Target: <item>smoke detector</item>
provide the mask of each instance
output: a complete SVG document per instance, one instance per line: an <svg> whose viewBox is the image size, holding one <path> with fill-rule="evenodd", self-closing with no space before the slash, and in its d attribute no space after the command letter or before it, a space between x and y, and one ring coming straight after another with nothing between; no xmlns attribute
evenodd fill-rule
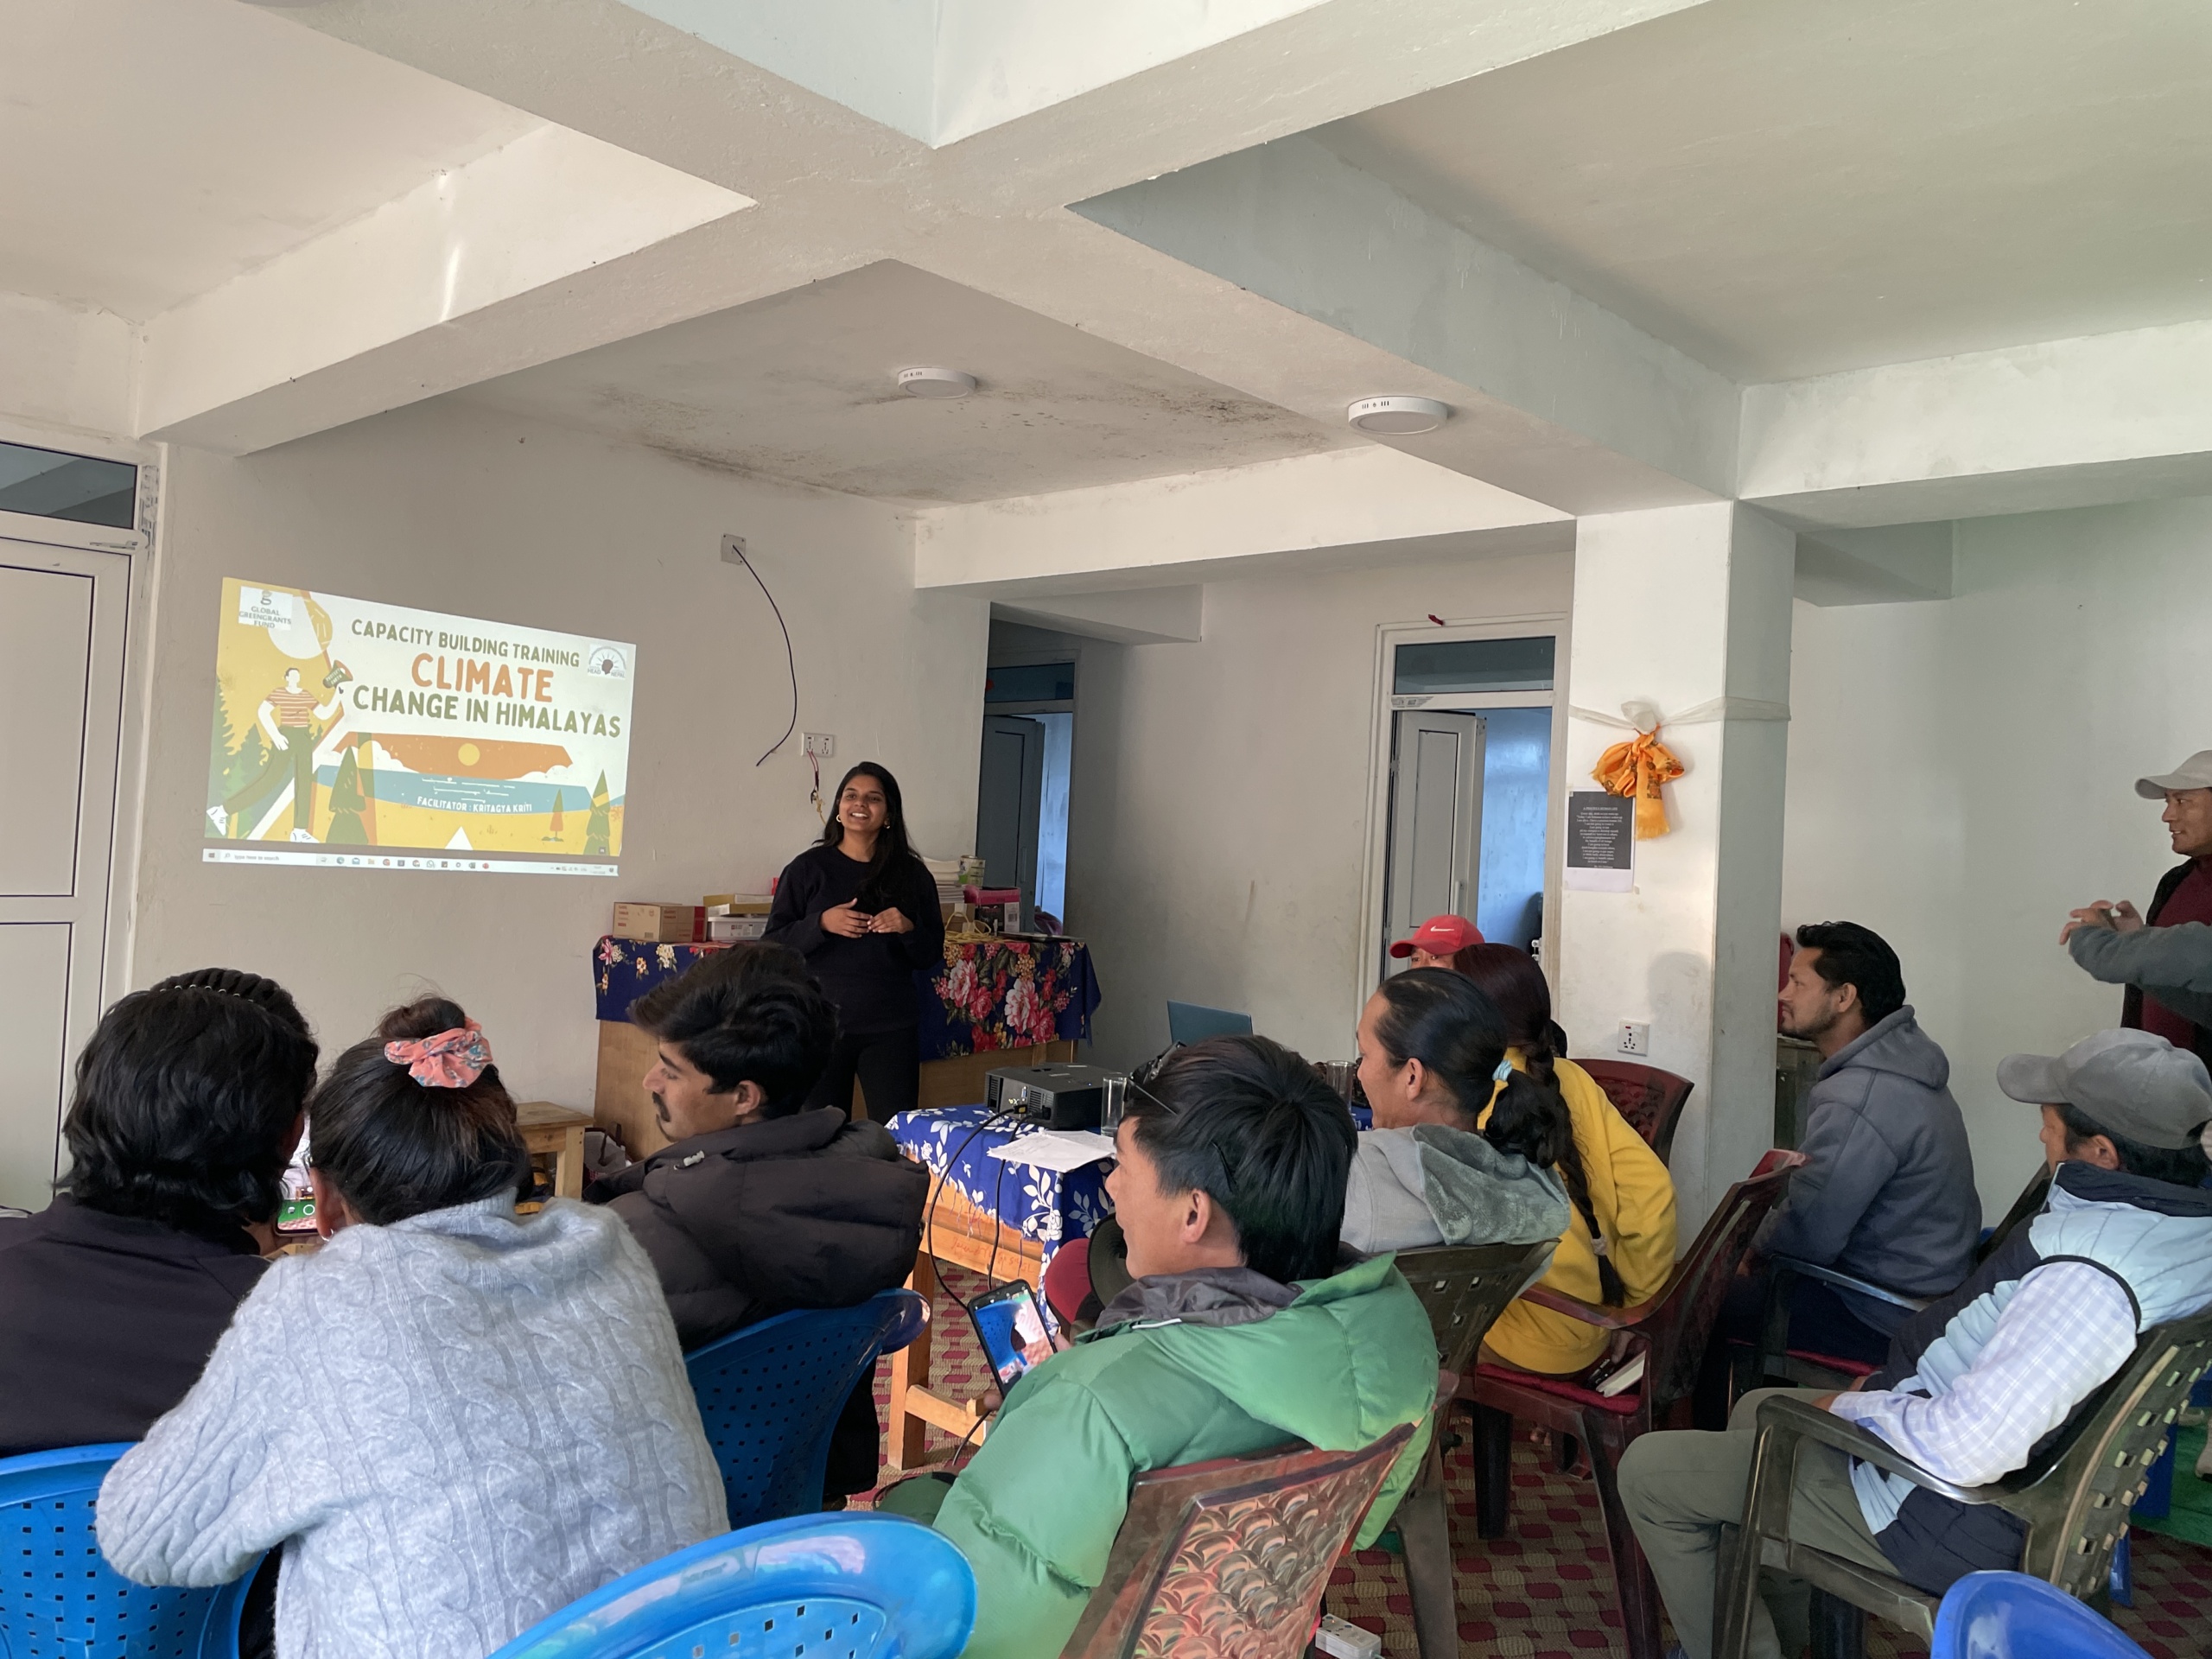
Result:
<svg viewBox="0 0 2212 1659"><path fill-rule="evenodd" d="M1409 435L1434 430L1451 416L1450 406L1436 400L1412 396L1379 396L1356 400L1347 409L1348 423L1365 433L1384 435Z"/></svg>
<svg viewBox="0 0 2212 1659"><path fill-rule="evenodd" d="M898 370L896 379L899 388L908 396L932 399L950 399L963 397L974 391L977 384L976 378L961 371L940 366L915 366Z"/></svg>

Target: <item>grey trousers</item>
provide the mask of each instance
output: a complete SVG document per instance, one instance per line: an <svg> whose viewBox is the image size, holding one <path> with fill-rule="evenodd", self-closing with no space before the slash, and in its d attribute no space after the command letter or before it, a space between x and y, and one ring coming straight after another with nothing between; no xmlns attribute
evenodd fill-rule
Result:
<svg viewBox="0 0 2212 1659"><path fill-rule="evenodd" d="M1718 1632L1714 1612L1723 1528L1739 1525L1749 1485L1760 1401L1781 1392L1813 1397L1813 1390L1765 1389L1747 1394L1734 1408L1726 1433L1665 1431L1643 1434L1631 1444L1618 1465L1618 1490L1688 1659L1711 1659ZM1832 1447L1807 1444L1800 1451L1792 1496L1789 1530L1793 1540L1883 1571L1894 1571L1866 1522L1849 1480L1847 1459ZM1749 1650L1751 1659L1795 1659L1809 1640L1807 1586L1769 1573L1762 1576L1762 1607L1754 1607Z"/></svg>

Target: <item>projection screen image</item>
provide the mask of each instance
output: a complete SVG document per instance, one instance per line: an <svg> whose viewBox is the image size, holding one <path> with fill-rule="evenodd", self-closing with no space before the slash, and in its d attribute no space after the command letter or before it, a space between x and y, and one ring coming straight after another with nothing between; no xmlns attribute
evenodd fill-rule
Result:
<svg viewBox="0 0 2212 1659"><path fill-rule="evenodd" d="M223 584L216 658L216 690L203 856L205 861L614 876L622 847L634 645L226 578Z"/></svg>

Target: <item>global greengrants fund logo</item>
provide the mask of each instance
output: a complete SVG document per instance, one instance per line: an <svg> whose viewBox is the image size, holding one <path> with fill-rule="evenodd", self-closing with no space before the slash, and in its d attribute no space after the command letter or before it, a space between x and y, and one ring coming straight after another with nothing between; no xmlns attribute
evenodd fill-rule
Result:
<svg viewBox="0 0 2212 1659"><path fill-rule="evenodd" d="M617 645L603 644L595 646L587 654L584 665L588 675L613 679L623 679L628 677L628 664L625 654Z"/></svg>

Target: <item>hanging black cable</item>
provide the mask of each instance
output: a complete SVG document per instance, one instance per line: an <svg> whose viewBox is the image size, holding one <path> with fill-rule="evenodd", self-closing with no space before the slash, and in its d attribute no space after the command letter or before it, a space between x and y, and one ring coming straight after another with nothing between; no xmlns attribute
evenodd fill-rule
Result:
<svg viewBox="0 0 2212 1659"><path fill-rule="evenodd" d="M724 557L740 563L751 575L767 601L777 620L785 645L791 696L791 714L785 732L756 761L756 769L785 743L797 727L798 692L796 673L795 651L781 610L758 570L749 563L741 539L727 536L723 539Z"/></svg>

